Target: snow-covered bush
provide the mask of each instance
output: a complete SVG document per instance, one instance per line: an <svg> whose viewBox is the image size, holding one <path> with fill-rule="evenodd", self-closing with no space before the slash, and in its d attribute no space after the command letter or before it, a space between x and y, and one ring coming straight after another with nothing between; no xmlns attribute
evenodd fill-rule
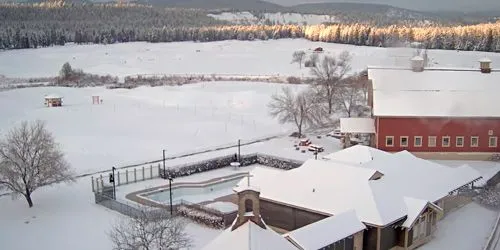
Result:
<svg viewBox="0 0 500 250"><path fill-rule="evenodd" d="M176 178L190 175L192 174L204 172L230 166L230 164L236 160L235 155L228 155L230 156L219 157L207 160L169 168L165 172L166 176L169 177ZM268 155L260 154L253 154L249 155L241 155L241 166L246 166L256 164L264 165L270 167L282 169L287 170L299 167L303 162ZM163 169L160 169L160 176L163 177Z"/></svg>
<svg viewBox="0 0 500 250"><path fill-rule="evenodd" d="M257 160L258 164L280 169L288 170L296 168L302 165L304 163L303 162L272 156L262 154L258 154L257 156Z"/></svg>
<svg viewBox="0 0 500 250"><path fill-rule="evenodd" d="M489 188L487 189L483 189L478 196L477 195L474 199L481 204L488 207L496 209L500 209L500 190L497 188Z"/></svg>
<svg viewBox="0 0 500 250"><path fill-rule="evenodd" d="M219 157L211 159L204 161L187 164L186 165L172 168L168 168L166 171L166 175L173 178L176 178L193 174L221 168L229 166L232 161L236 160L234 155L229 156ZM163 175L163 171L160 171L160 175Z"/></svg>
<svg viewBox="0 0 500 250"><path fill-rule="evenodd" d="M180 205L177 209L177 213L180 215L190 219L196 222L207 226L213 228L220 229L224 229L225 225L224 220L222 216L218 216L202 211L183 205Z"/></svg>

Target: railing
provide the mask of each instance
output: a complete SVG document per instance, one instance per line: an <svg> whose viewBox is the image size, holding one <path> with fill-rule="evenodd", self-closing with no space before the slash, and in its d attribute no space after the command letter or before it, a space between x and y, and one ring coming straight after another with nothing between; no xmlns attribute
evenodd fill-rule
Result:
<svg viewBox="0 0 500 250"><path fill-rule="evenodd" d="M492 250L496 249L496 244L497 246L499 239L500 241L500 228L499 230L500 224L500 213L499 213L495 222L495 224L494 226L483 250Z"/></svg>

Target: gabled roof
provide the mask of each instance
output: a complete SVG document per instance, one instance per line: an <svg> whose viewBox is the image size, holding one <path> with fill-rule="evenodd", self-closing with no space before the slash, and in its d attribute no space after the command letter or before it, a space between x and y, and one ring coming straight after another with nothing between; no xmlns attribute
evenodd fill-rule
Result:
<svg viewBox="0 0 500 250"><path fill-rule="evenodd" d="M411 197L434 202L446 196L452 191L468 183L481 178L481 174L474 169L468 166L462 166L457 168L453 168L430 161L419 158L407 151L401 151L388 157L375 159L360 166L360 167L379 171L385 175L380 180L370 183L372 189L378 192L388 192L401 197Z"/></svg>
<svg viewBox="0 0 500 250"><path fill-rule="evenodd" d="M366 229L365 225L360 222L354 210L352 210L333 216L324 219L300 228L288 233L284 237L293 242L305 250L315 250L320 249L352 235L365 229Z"/></svg>
<svg viewBox="0 0 500 250"><path fill-rule="evenodd" d="M253 173L252 185L258 185L261 191L260 198L270 200L327 215L335 215L354 209L362 222L366 224L385 226L405 218L413 207L409 208L403 197L410 197L426 201L435 202L444 197L456 189L480 178L479 172L467 166L452 168L419 158L406 151L393 154L383 153L369 161L361 161L357 158L364 156L355 153L359 150L376 154L381 153L363 146L356 146L345 150L338 152L338 156L343 156L342 161L346 162L350 161L355 163L344 163L337 160L324 161L316 160L308 160L301 167L284 172L260 173ZM246 181L242 180L241 185L245 185ZM377 176L382 178L372 178Z"/></svg>
<svg viewBox="0 0 500 250"><path fill-rule="evenodd" d="M368 73L373 85L373 115L381 117L500 117L500 110L493 104L497 99L496 93L500 92L500 85L498 81L500 77L500 71L494 69L490 74L480 73L478 64L478 69L442 69L432 68L426 69L422 72L414 72L408 69L369 68Z"/></svg>
<svg viewBox="0 0 500 250"><path fill-rule="evenodd" d="M389 193L373 193L369 183L377 180L371 180L379 171L336 162L310 159L304 163L301 167L283 172L276 173L274 172L270 175L254 173L253 185L260 185L260 198L271 200L314 211L327 215L333 215L354 209L361 220L366 223L377 225L385 225L393 222L405 216L404 204L398 204ZM242 180L238 185L245 185L246 181ZM389 206L385 204L394 204ZM378 209L380 207L385 209Z"/></svg>
<svg viewBox="0 0 500 250"><path fill-rule="evenodd" d="M366 133L368 134L375 133L375 122L373 118L369 118L361 117L357 118L352 117L348 118L340 118L340 129L342 133Z"/></svg>
<svg viewBox="0 0 500 250"><path fill-rule="evenodd" d="M283 237L269 228L264 229L253 222L249 220L244 224L232 231L231 228L227 229L202 249L205 250L223 250L227 249L236 250L266 250L270 249L283 250L297 250L297 248Z"/></svg>
<svg viewBox="0 0 500 250"><path fill-rule="evenodd" d="M380 157L386 157L392 155L390 153L370 147L362 145L357 145L350 147L343 150L332 153L325 156L323 158L344 163L353 164L362 164L373 160Z"/></svg>
<svg viewBox="0 0 500 250"><path fill-rule="evenodd" d="M442 212L442 209L436 205L428 201L424 200L407 197L404 197L404 201L406 205L407 209L407 214L408 212L407 218L403 224L402 225L403 227L410 228L412 227L419 216L425 209L425 208L429 207L433 209L438 212Z"/></svg>

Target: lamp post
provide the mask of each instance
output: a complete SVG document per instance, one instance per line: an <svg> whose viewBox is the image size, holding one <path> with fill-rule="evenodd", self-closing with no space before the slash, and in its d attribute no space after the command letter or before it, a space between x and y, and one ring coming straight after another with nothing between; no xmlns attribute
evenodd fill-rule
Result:
<svg viewBox="0 0 500 250"><path fill-rule="evenodd" d="M163 178L166 178L166 174L165 161L165 154L166 150L164 148L162 152L163 152L163 176L164 174Z"/></svg>
<svg viewBox="0 0 500 250"><path fill-rule="evenodd" d="M241 143L240 144L240 139L238 139L238 162L242 163L241 162L241 156L240 151L241 153L240 149Z"/></svg>
<svg viewBox="0 0 500 250"><path fill-rule="evenodd" d="M113 191L113 199L117 200L116 199L116 192L115 177L115 171L116 169L113 165L112 170L112 175Z"/></svg>
<svg viewBox="0 0 500 250"><path fill-rule="evenodd" d="M172 196L172 181L173 181L172 177L169 176L169 184L170 200L170 215L173 215L173 211Z"/></svg>

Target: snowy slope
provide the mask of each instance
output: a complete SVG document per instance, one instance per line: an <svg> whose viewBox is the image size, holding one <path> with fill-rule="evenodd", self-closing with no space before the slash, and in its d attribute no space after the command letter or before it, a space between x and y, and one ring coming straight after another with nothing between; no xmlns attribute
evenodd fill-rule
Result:
<svg viewBox="0 0 500 250"><path fill-rule="evenodd" d="M71 163L78 173L85 173L97 170L161 159L162 149L166 149L169 155L232 143L236 143L239 138L243 140L285 133L294 127L287 125L281 125L274 119L268 115L267 105L271 95L282 88L279 84L259 83L250 83L212 82L208 83L171 87L143 87L131 90L118 89L110 90L103 88L29 88L0 92L0 105L7 108L0 109L0 135L22 121L40 119L46 121L48 129L52 132ZM60 108L46 108L43 104L43 96L50 93L63 95L64 106ZM104 100L102 105L91 105L91 95L98 95ZM304 87L296 84L295 88Z"/></svg>
<svg viewBox="0 0 500 250"><path fill-rule="evenodd" d="M326 15L309 14L293 13L283 13L279 12L273 13L263 13L260 17L256 16L249 12L246 11L242 12L224 12L217 14L209 14L208 16L212 17L219 20L228 21L237 24L264 24L268 23L279 24L284 24L315 25L328 22L336 22L337 20L336 16Z"/></svg>
<svg viewBox="0 0 500 250"><path fill-rule="evenodd" d="M13 50L0 53L0 74L10 77L31 77L56 76L64 62L68 62L75 68L80 68L87 72L104 75L109 74L119 76L142 74L169 74L174 73L187 74L194 73L213 74L274 75L278 74L285 75L308 76L310 72L307 68L299 69L298 64L291 64L292 52L299 50L309 51L321 45L325 50L324 55L331 55L346 50L353 54L352 69L358 71L364 69L369 65L395 66L393 65L407 66L409 58L413 55L413 49L366 47L328 43L313 42L302 39L285 39L281 40L255 41L225 41L205 43L186 42L164 43L155 44L142 42L105 45L70 45L38 49ZM436 51L429 51L429 57L441 67L455 66L460 67L479 67L478 59L485 56L492 59L494 68L500 67L500 54L479 52Z"/></svg>

